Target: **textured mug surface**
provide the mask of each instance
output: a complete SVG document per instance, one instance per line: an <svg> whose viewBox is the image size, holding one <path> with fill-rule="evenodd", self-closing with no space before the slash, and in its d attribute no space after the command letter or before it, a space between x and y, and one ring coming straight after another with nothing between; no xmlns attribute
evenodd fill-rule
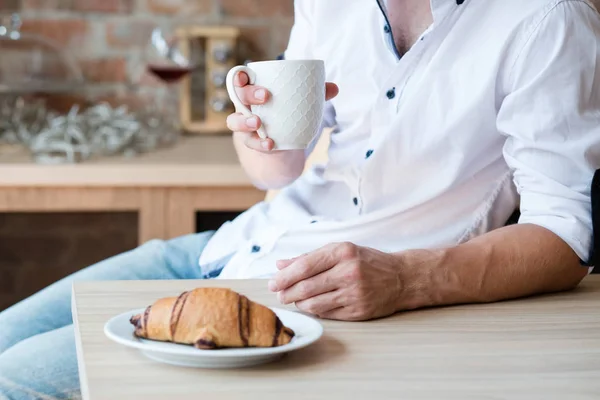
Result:
<svg viewBox="0 0 600 400"><path fill-rule="evenodd" d="M278 60L250 63L245 67L235 67L236 72L241 70L247 72L250 78L250 83L267 89L271 95L268 101L262 105L254 105L250 108L252 113L261 119L263 128L258 134L265 135L273 140L277 150L305 149L317 135L322 120L325 101L325 69L323 60ZM237 99L232 98L235 104ZM242 108L238 111L244 112Z"/></svg>

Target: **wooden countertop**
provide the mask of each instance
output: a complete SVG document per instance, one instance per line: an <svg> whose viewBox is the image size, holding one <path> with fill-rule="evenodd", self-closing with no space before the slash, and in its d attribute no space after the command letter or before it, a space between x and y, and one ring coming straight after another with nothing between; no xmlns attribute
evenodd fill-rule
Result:
<svg viewBox="0 0 600 400"><path fill-rule="evenodd" d="M42 165L34 163L29 154L20 147L12 146L0 146L0 187L31 186L109 186L113 187L126 186L146 187L233 186L250 186L251 183L239 164L231 135L203 137L183 137L172 147L129 158L118 156L87 161L73 165Z"/></svg>
<svg viewBox="0 0 600 400"><path fill-rule="evenodd" d="M485 305L471 305L414 311L375 321L360 323L322 321L325 331L323 338L312 346L289 355L281 361L254 368L230 370L203 370L170 366L151 361L135 350L126 348L107 339L102 332L105 322L115 315L150 304L159 297L170 296L200 285L220 285L230 287L265 305L278 306L275 296L266 290L266 281L254 280L87 282L75 282L73 299L83 394L85 399L143 399L147 400L212 399L302 400L307 399L432 399L480 400L485 399L569 400L598 399L600 395L600 276L588 276L576 291Z"/></svg>

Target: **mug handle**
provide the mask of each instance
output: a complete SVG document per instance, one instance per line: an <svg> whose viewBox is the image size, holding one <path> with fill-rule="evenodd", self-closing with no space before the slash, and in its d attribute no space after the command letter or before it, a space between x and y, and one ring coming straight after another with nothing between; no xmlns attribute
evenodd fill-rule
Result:
<svg viewBox="0 0 600 400"><path fill-rule="evenodd" d="M249 79L249 84L254 84L256 80L256 74L253 70L246 66L237 66L230 69L226 77L226 86L229 96L235 107L238 112L240 112L247 117L251 117L253 116L252 112L249 107L242 103L237 94L235 90L234 79L235 75L239 72L244 72L248 75ZM257 130L258 135L262 139L266 139L267 137L266 133L262 124Z"/></svg>

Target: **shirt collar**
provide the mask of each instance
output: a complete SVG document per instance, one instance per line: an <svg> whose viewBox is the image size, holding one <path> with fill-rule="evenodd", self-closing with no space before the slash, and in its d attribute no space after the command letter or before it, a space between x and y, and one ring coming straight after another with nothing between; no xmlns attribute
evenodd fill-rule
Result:
<svg viewBox="0 0 600 400"><path fill-rule="evenodd" d="M441 21L451 12L454 8L460 6L456 0L430 0L430 3L433 16L434 25L438 24Z"/></svg>
<svg viewBox="0 0 600 400"><path fill-rule="evenodd" d="M433 17L434 25L445 18L452 10L453 8L458 6L458 2L455 0L430 0L430 5L432 12ZM388 0L377 0L381 10L385 13L387 18L387 6ZM462 0L460 3L462 4Z"/></svg>

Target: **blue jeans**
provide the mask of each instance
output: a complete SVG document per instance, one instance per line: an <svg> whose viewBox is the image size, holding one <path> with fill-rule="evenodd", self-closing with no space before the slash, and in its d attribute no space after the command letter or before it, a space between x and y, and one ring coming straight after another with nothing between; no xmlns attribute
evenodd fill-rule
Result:
<svg viewBox="0 0 600 400"><path fill-rule="evenodd" d="M113 257L84 269L51 285L34 295L0 313L0 400L57 399L80 399L80 390L71 309L71 290L73 281L114 280L142 280L197 279L217 276L221 268L213 267L210 274L205 274L198 265L199 256L213 232L207 232L181 237L168 241L152 240L131 251Z"/></svg>

